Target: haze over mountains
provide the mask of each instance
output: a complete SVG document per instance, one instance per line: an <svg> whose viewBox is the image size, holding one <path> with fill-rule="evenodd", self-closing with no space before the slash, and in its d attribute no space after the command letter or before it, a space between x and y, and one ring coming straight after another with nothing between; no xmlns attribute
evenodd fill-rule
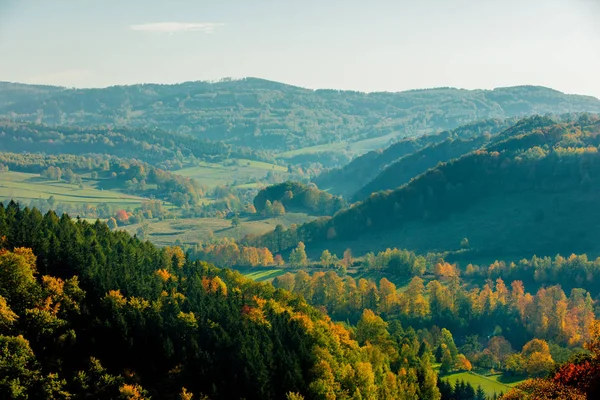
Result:
<svg viewBox="0 0 600 400"><path fill-rule="evenodd" d="M359 154L371 148L380 148L397 139L451 129L480 119L503 118L536 114L577 112L600 112L600 100L590 97L564 94L547 88L529 86L472 91L444 88L392 93L365 93L331 90L310 90L255 78L238 80L226 80L214 83L190 82L172 85L152 84L110 87L102 89L72 89L47 86L0 83L0 116L52 125L93 126L103 125L154 128L181 133L188 133L199 138L251 147L256 150L288 151L324 144L343 143L364 143L366 147L356 149Z"/></svg>

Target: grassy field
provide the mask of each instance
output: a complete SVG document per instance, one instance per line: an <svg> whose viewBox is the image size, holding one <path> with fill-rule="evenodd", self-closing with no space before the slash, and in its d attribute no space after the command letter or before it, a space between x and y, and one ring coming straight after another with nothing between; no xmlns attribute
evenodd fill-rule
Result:
<svg viewBox="0 0 600 400"><path fill-rule="evenodd" d="M504 383L499 380L502 376L501 374L497 374L488 376L478 374L472 371L468 372L463 372L446 375L441 378L454 385L458 381L464 381L470 383L476 390L478 386L481 386L488 396L492 396L495 394L506 393L513 387L522 382L523 381L515 381L508 383Z"/></svg>
<svg viewBox="0 0 600 400"><path fill-rule="evenodd" d="M384 148L388 146L390 141L394 142L399 140L405 135L400 132L393 132L388 135L351 142L345 141L328 144L319 145L302 148L281 153L279 157L283 159L291 158L299 155L312 154L337 151L347 151L353 156L359 156L370 151ZM418 135L426 133L429 131L425 131Z"/></svg>
<svg viewBox="0 0 600 400"><path fill-rule="evenodd" d="M271 281L276 277L284 274L289 271L283 269L277 268L265 268L258 267L250 269L239 270L240 273L253 280L258 282Z"/></svg>
<svg viewBox="0 0 600 400"><path fill-rule="evenodd" d="M211 187L237 182L243 185L251 179L256 178L262 178L270 171L284 173L288 172L286 167L259 161L240 159L233 165L226 165L214 163L202 162L196 166L182 169L177 171L173 171L173 173L192 178L198 181L200 184Z"/></svg>
<svg viewBox="0 0 600 400"><path fill-rule="evenodd" d="M34 199L47 199L52 195L57 202L66 203L80 203L93 204L106 203L113 206L123 208L140 206L144 198L124 194L116 191L106 190L100 190L94 187L95 182L84 180L83 190L76 185L72 185L62 181L58 181L48 180L37 174L33 174L16 172L0 172L0 199L12 199L27 202Z"/></svg>
<svg viewBox="0 0 600 400"><path fill-rule="evenodd" d="M301 224L309 221L315 218L305 214L297 213L288 213L280 217L267 219L260 219L242 218L240 226L235 228L231 227L231 221L227 219L210 218L192 219L182 219L157 221L149 221L150 233L147 239L160 246L174 245L178 241L183 244L192 245L201 241L207 241L213 237L218 238L230 237L238 240L249 234L263 234L274 230L276 226L280 224L286 228L293 224ZM123 229L133 234L137 232L140 224L125 226Z"/></svg>

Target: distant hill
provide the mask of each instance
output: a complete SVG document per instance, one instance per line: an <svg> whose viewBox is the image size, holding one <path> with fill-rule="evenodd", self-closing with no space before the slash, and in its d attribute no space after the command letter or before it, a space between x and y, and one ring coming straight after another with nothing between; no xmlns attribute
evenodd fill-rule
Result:
<svg viewBox="0 0 600 400"><path fill-rule="evenodd" d="M101 89L70 89L47 86L0 83L0 116L46 124L88 126L108 125L138 127L148 127L191 134L201 138L260 149L290 150L316 145L359 141L380 137L401 138L429 132L452 129L476 120L538 114L579 111L600 112L600 100L591 97L568 95L546 88L529 86L474 91L444 88L393 93L365 93L331 90L310 90L254 78L240 80L227 80L215 83L201 82L189 82L172 85L148 84L110 87Z"/></svg>
<svg viewBox="0 0 600 400"><path fill-rule="evenodd" d="M398 189L374 194L364 201L339 212L331 219L324 218L299 227L295 230L273 233L258 239L264 245L290 248L300 240L305 241L308 250L316 251L324 248L340 250L349 246L358 254L388 247L406 248L421 251L435 251L458 250L461 238L469 238L472 254L496 256L554 255L558 252L574 252L600 254L600 235L596 227L600 224L600 155L597 150L600 143L600 120L598 116L584 115L572 120L532 129L527 133L512 135L507 131L508 138L429 170Z"/></svg>
<svg viewBox="0 0 600 400"><path fill-rule="evenodd" d="M50 155L71 154L77 155L86 154L105 154L113 156L138 159L148 162L160 164L180 160L186 157L195 157L201 159L226 158L232 151L230 146L222 142L212 142L199 139L190 135L166 132L155 129L141 128L123 128L93 127L85 128L70 126L52 126L23 122L17 122L0 119L0 152L38 152ZM242 155L251 158L255 158L250 150Z"/></svg>
<svg viewBox="0 0 600 400"><path fill-rule="evenodd" d="M478 137L482 135L499 133L517 122L518 119L512 118L508 119L495 119L479 121L462 126L450 131L446 131L433 135L427 135L416 138L404 139L383 150L375 150L358 157L345 166L326 171L313 180L321 189L326 190L333 194L341 195L347 198L360 198L363 194L357 195L357 191L366 186L388 167L408 156L417 154L421 150L427 153L432 151L428 147L433 146L457 139L468 139ZM370 186L362 190L368 196L373 191L397 187L404 182L391 186L378 183L373 184L374 190L370 191ZM447 159L438 159L436 155L431 166L436 166L438 161L447 161ZM428 168L424 168L416 173L423 172ZM382 180L387 181L388 177L383 176ZM407 162L412 162L414 158L410 158ZM459 152L456 156L463 154Z"/></svg>

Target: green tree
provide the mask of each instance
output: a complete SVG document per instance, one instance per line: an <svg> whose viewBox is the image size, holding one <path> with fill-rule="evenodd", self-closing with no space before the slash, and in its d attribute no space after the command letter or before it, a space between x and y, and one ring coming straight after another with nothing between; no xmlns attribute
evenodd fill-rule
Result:
<svg viewBox="0 0 600 400"><path fill-rule="evenodd" d="M107 222L109 229L113 230L117 228L118 226L116 219L114 217L110 217Z"/></svg>
<svg viewBox="0 0 600 400"><path fill-rule="evenodd" d="M329 250L325 249L322 253L321 258L320 256L320 261L323 268L329 268L333 263L333 257Z"/></svg>
<svg viewBox="0 0 600 400"><path fill-rule="evenodd" d="M487 396L486 393L481 386L482 385L478 385L475 395L475 400L487 400Z"/></svg>
<svg viewBox="0 0 600 400"><path fill-rule="evenodd" d="M28 399L28 389L39 374L36 370L34 354L30 346L28 341L21 336L15 337L0 335L0 398L11 399Z"/></svg>
<svg viewBox="0 0 600 400"><path fill-rule="evenodd" d="M305 246L303 242L299 242L297 246L290 254L289 258L289 262L292 267L306 267L308 264L308 260L307 255L305 250Z"/></svg>

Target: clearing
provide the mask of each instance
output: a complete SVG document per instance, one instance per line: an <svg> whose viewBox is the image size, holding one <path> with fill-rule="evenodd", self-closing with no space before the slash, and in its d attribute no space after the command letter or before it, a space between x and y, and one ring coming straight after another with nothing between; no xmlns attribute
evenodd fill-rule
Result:
<svg viewBox="0 0 600 400"><path fill-rule="evenodd" d="M83 190L77 185L69 184L63 181L48 180L42 177L38 174L15 172L0 172L0 199L13 199L17 201L27 202L31 200L41 199L47 199L52 195L57 202L63 203L94 204L106 203L112 206L123 208L141 206L144 199L140 197L124 194L116 191L108 190L101 190L94 187L95 181L92 181L84 179Z"/></svg>

